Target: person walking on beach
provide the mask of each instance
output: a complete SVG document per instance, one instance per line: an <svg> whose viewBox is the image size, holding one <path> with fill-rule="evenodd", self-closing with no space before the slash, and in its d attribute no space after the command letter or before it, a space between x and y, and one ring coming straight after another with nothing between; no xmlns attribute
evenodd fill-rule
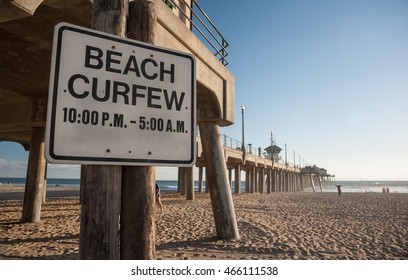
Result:
<svg viewBox="0 0 408 280"><path fill-rule="evenodd" d="M335 185L337 188L339 196L340 194L341 196L341 185Z"/></svg>
<svg viewBox="0 0 408 280"><path fill-rule="evenodd" d="M157 183L155 184L156 188L156 202L160 207L161 213L163 213L163 208L160 195L160 189Z"/></svg>

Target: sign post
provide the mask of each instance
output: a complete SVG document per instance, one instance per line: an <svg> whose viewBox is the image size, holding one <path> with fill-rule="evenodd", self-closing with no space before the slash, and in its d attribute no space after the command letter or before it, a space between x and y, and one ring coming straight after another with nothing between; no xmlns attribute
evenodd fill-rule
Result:
<svg viewBox="0 0 408 280"><path fill-rule="evenodd" d="M49 101L46 130L46 159L52 163L69 163L148 166L160 165L177 166L191 166L195 163L196 121L196 102L195 61L192 55L164 48L65 23L55 26L55 31L49 93Z"/></svg>

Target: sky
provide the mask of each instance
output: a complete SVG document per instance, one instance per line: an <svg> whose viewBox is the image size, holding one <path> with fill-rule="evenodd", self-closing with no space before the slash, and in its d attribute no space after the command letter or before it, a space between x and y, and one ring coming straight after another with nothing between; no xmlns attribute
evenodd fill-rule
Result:
<svg viewBox="0 0 408 280"><path fill-rule="evenodd" d="M284 149L286 142L288 161L293 164L294 152L296 164L313 164L326 169L339 180L408 180L408 8L408 0L310 0L208 1L202 0L198 2L229 43L228 69L235 76L235 125L221 128L221 132L240 141L242 118L240 106L244 104L245 143L251 143L253 147L266 147L270 145L271 130L277 145ZM0 177L25 177L28 154L19 144L3 142L0 146ZM79 178L79 165L50 165L48 171L48 177ZM157 179L176 179L176 168L156 168Z"/></svg>

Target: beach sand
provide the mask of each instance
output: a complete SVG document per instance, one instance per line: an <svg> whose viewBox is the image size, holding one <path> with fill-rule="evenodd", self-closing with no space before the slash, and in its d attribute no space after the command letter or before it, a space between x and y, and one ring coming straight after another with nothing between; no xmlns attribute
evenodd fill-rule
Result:
<svg viewBox="0 0 408 280"><path fill-rule="evenodd" d="M234 194L233 197L240 235L240 239L232 241L217 240L209 194L196 194L194 201L186 201L184 197L176 194L162 194L164 214L157 213L157 259L169 260L220 259L241 259L245 260L268 259L290 260L301 259L337 260L342 259L375 259L379 260L408 259L408 194L343 193L340 197L335 193L315 193ZM61 188L48 188L49 195L54 192L43 206L40 223L20 224L22 201L9 199L22 199L23 187L7 186L1 185L0 190L0 259L78 259L79 243L80 209L78 198L78 188L65 189L61 192Z"/></svg>

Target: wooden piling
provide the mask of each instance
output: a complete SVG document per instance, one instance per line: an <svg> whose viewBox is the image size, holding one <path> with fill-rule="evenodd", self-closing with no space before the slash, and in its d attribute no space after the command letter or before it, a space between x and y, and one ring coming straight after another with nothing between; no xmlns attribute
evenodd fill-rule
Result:
<svg viewBox="0 0 408 280"><path fill-rule="evenodd" d="M118 228L121 203L121 194L122 168L118 166L81 165L81 202L82 206L81 211L80 240L80 259L120 259L119 242L119 232ZM128 8L128 0L93 0L91 28L119 36L125 37L126 33L126 23Z"/></svg>
<svg viewBox="0 0 408 280"><path fill-rule="evenodd" d="M142 260L155 259L156 255L155 242L155 167L151 166L131 166L127 167L123 167L122 196L121 219L121 259L138 259ZM129 18L127 24L127 34L129 38L153 44L155 40L157 17L154 1L142 0L135 0L129 4Z"/></svg>
<svg viewBox="0 0 408 280"><path fill-rule="evenodd" d="M210 188L210 194L217 235L218 238L227 240L239 238L238 228L233 204L231 191L228 180L226 163L224 157L223 147L219 136L220 134L218 125L210 122L202 122L199 124L200 134L207 173L207 181Z"/></svg>
<svg viewBox="0 0 408 280"><path fill-rule="evenodd" d="M119 259L120 255L119 246L119 220L121 200L121 192L122 170L121 166L81 165L81 213L80 236L79 249L80 259L87 260L110 260Z"/></svg>
<svg viewBox="0 0 408 280"><path fill-rule="evenodd" d="M155 167L144 167L122 166L122 199L120 225L120 258L128 260L150 260L156 258L155 241L155 190Z"/></svg>

